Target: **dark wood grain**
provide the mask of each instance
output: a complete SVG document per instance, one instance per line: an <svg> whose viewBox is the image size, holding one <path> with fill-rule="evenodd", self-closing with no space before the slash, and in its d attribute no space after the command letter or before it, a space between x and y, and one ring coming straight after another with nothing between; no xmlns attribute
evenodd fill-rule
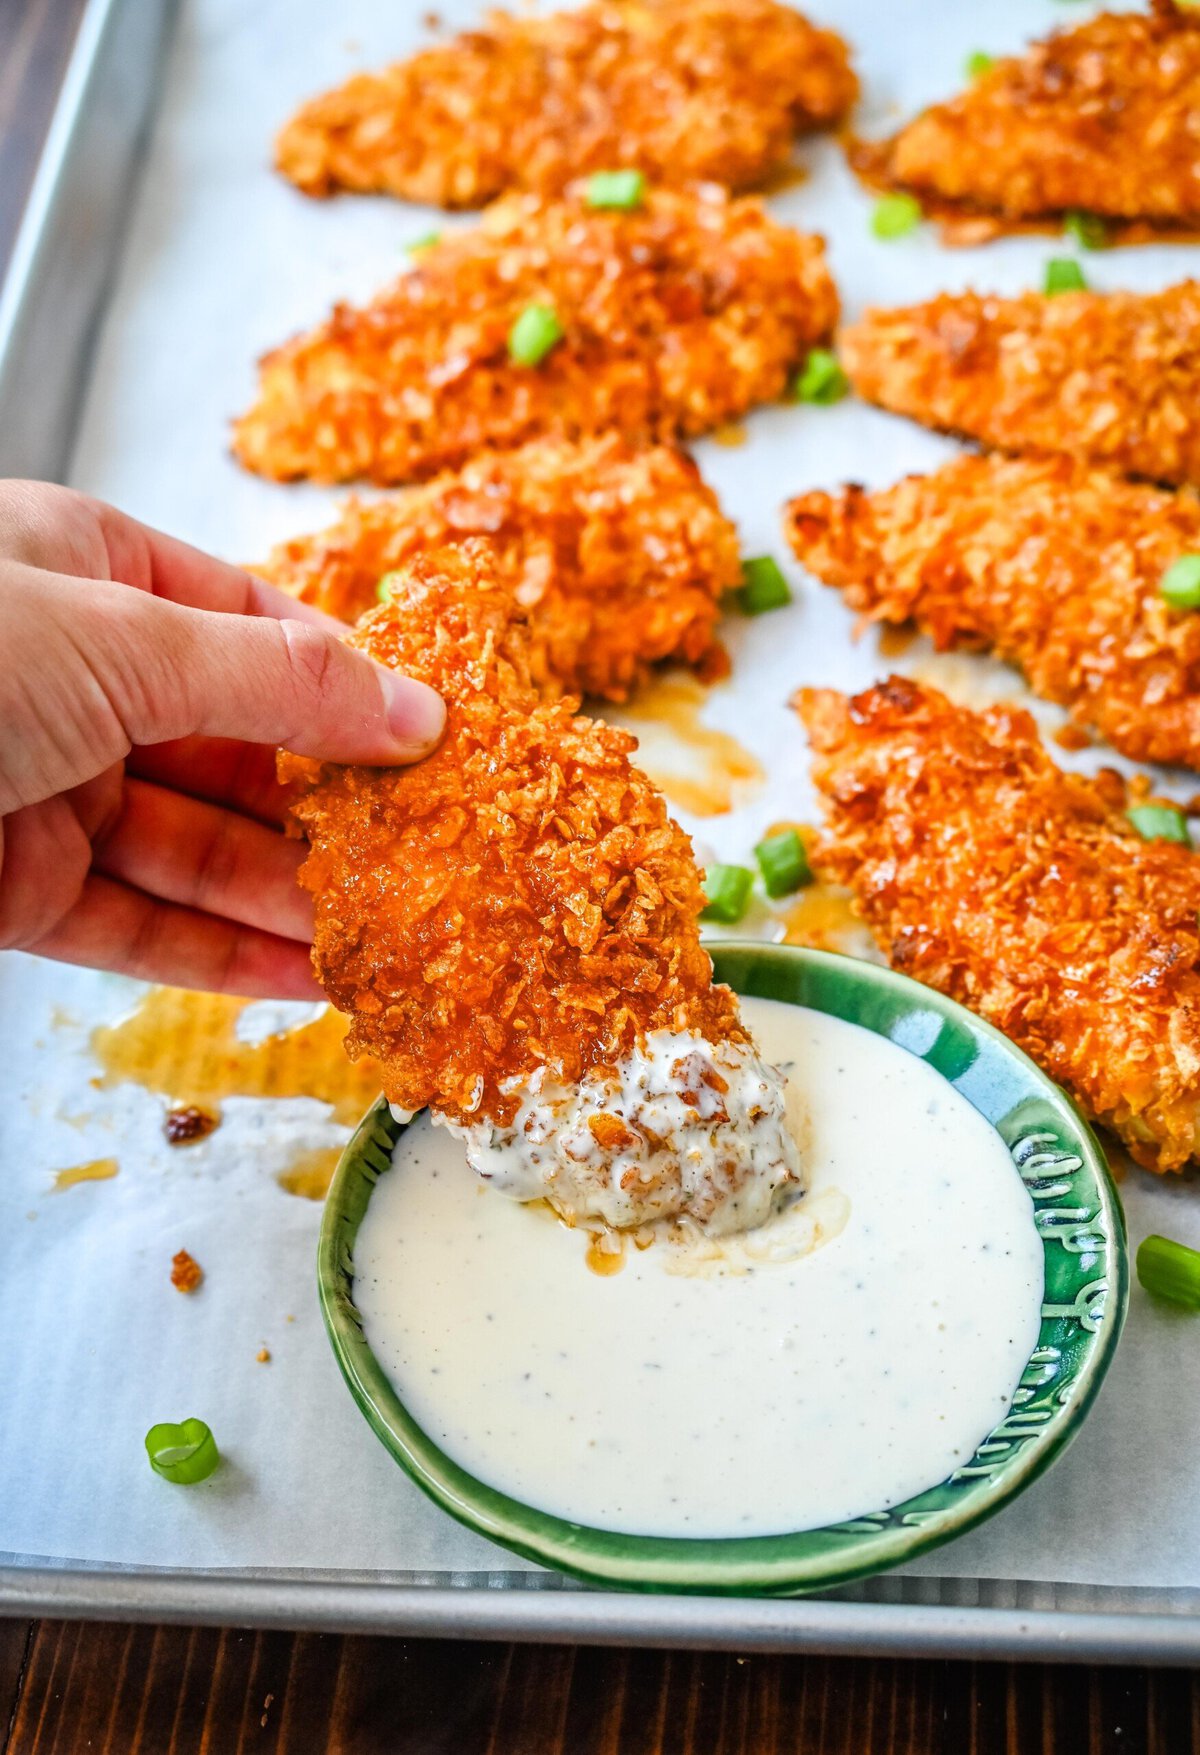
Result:
<svg viewBox="0 0 1200 1755"><path fill-rule="evenodd" d="M0 1621L0 1755L352 1755L1065 1755L1181 1755L1200 1750L1200 1681L1190 1673L721 1655L526 1647L69 1623ZM0 0L0 268L7 259L84 0Z"/></svg>
<svg viewBox="0 0 1200 1755"><path fill-rule="evenodd" d="M271 1633L40 1623L33 1632L4 1755L238 1755L250 1749L268 1755L612 1755L1070 1755L1182 1755L1199 1747L1200 1682L1189 1673L718 1655L503 1646Z"/></svg>

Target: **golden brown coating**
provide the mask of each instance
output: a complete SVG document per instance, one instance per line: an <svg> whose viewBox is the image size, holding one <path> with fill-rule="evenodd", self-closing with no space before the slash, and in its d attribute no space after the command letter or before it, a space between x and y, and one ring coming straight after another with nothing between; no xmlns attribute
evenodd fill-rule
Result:
<svg viewBox="0 0 1200 1755"><path fill-rule="evenodd" d="M689 456L663 447L636 450L615 434L580 443L544 439L509 453L483 452L455 471L388 500L349 503L338 523L320 534L283 543L257 572L346 622L374 606L380 578L441 545L486 535L499 573L527 621L528 659L533 680L543 693L563 691L623 700L654 663L670 658L692 663L715 659L720 597L741 582L737 534Z"/></svg>
<svg viewBox="0 0 1200 1755"><path fill-rule="evenodd" d="M1032 293L1010 299L966 293L903 308L870 311L840 335L839 356L856 389L865 399L939 429L972 436L988 446L1012 452L1072 455L1150 480L1200 483L1200 283L1187 281L1155 294L1068 292L1049 296Z"/></svg>
<svg viewBox="0 0 1200 1755"><path fill-rule="evenodd" d="M415 559L398 581L391 602L363 618L351 640L375 658L434 685L448 700L447 732L437 752L411 768L323 767L285 756L281 773L310 782L294 813L311 845L300 879L316 899L314 965L333 1002L350 1016L348 1051L379 1058L389 1099L410 1110L430 1104L455 1121L511 1121L520 1093L502 1086L547 1064L565 1084L613 1063L649 1029L694 1029L714 1043L744 1039L732 993L712 984L711 961L698 940L701 885L688 838L669 818L663 798L628 760L636 741L625 732L576 716L574 700L543 701L530 680L524 633L486 541L475 540Z"/></svg>
<svg viewBox="0 0 1200 1755"><path fill-rule="evenodd" d="M930 107L887 141L855 151L855 162L869 181L912 192L944 213L948 208L995 215L1008 221L1056 216L1073 209L1115 218L1191 225L1200 219L1200 21L1192 10L1157 0L1148 12L1103 13L1034 45L1023 56L999 59L961 95Z"/></svg>
<svg viewBox="0 0 1200 1755"><path fill-rule="evenodd" d="M493 11L484 25L377 74L362 74L306 104L282 130L276 148L277 167L307 194L321 196L340 189L382 193L453 208L481 206L509 188L557 195L573 177L595 170L638 167L658 183L677 187L704 180L735 188L755 186L787 158L794 135L840 120L858 94L845 43L774 0L596 0L580 8L533 19Z"/></svg>
<svg viewBox="0 0 1200 1755"><path fill-rule="evenodd" d="M828 690L805 690L797 700L814 749L814 777L827 805L827 833L814 851L822 871L852 886L860 910L893 966L969 1006L1011 1037L1095 1117L1118 1132L1140 1163L1158 1170L1178 1169L1196 1153L1200 1088L1200 858L1179 843L1142 840L1123 815L1123 782L1112 772L1093 780L1062 772L1047 757L1028 713L1006 706L973 713L901 677L850 698Z"/></svg>
<svg viewBox="0 0 1200 1755"><path fill-rule="evenodd" d="M417 266L363 311L338 306L328 323L269 354L262 363L259 400L235 426L234 450L246 467L277 479L348 480L362 475L384 484L424 478L488 446L508 449L539 435L575 438L614 430L637 442L664 441L705 431L783 393L791 370L812 344L827 338L837 317L837 299L820 240L780 227L755 200L728 201L712 191L696 195L654 193L633 213L599 212L577 199L550 203L533 196L510 198L491 208L478 225L424 251ZM535 367L509 359L508 336L515 319L532 304L553 306L565 335Z"/></svg>
<svg viewBox="0 0 1200 1755"><path fill-rule="evenodd" d="M797 558L823 581L841 589L848 604L871 621L916 622L940 650L960 646L993 651L1020 666L1036 694L1069 708L1073 718L1134 759L1200 766L1200 615L1171 610L1159 590L1164 571L1184 553L1200 553L1200 501L1190 488L1174 492L1126 481L1062 458L1014 460L968 454L927 476L914 475L876 494L852 485L837 495L813 492L793 500L787 508L787 532Z"/></svg>

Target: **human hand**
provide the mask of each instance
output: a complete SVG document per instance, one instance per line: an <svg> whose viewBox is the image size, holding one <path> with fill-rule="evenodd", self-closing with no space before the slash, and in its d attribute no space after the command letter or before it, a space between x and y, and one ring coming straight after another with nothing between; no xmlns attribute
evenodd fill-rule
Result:
<svg viewBox="0 0 1200 1755"><path fill-rule="evenodd" d="M186 986L277 998L320 997L310 966L311 900L295 883L304 848L281 833L286 795L274 778L274 746L323 759L384 765L416 760L436 744L445 721L442 700L425 685L384 669L340 643L339 624L259 581L70 490L41 483L0 482L0 946Z"/></svg>

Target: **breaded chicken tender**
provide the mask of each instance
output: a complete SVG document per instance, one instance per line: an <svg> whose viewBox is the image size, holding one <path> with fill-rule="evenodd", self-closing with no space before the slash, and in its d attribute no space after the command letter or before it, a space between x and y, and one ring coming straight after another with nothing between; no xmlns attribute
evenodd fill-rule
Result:
<svg viewBox="0 0 1200 1755"><path fill-rule="evenodd" d="M703 893L689 842L646 777L629 762L636 741L624 732L577 716L573 698L545 701L531 680L523 622L486 541L476 540L418 557L397 580L391 601L366 616L350 638L361 650L438 688L448 701L447 732L437 752L409 769L341 768L282 758L281 773L309 785L294 810L311 848L300 879L315 897L314 967L331 1000L350 1016L348 1050L379 1058L388 1099L407 1111L424 1107L462 1135L475 1169L522 1200L545 1195L563 1215L626 1225L685 1215L720 1232L758 1223L799 1168L784 1122L783 1077L759 1061L728 988L717 986L697 928Z"/></svg>
<svg viewBox="0 0 1200 1755"><path fill-rule="evenodd" d="M1121 221L1145 219L1160 225L1194 225L1200 218L1200 21L1193 10L1156 0L1148 12L1102 13L1033 45L1024 56L1000 58L961 95L924 111L889 140L855 150L853 160L869 182L914 193L936 213L989 214L1004 222L1055 218L1075 209Z"/></svg>
<svg viewBox="0 0 1200 1755"><path fill-rule="evenodd" d="M721 596L741 582L737 534L689 456L663 447L636 450L615 434L577 444L545 439L508 453L482 452L463 467L390 499L365 503L351 500L338 523L316 536L298 538L279 546L258 573L327 612L351 622L376 603L382 577L441 545L487 536L497 571L526 620L527 658L532 680L543 694L562 691L623 700L655 663L669 658L693 664L719 659L715 635Z"/></svg>
<svg viewBox="0 0 1200 1755"><path fill-rule="evenodd" d="M1141 839L1123 814L1123 784L1113 772L1094 780L1063 772L1049 760L1028 713L1006 706L973 713L901 677L850 698L829 690L803 690L797 701L814 750L813 774L827 806L827 832L814 852L821 870L852 887L857 905L893 966L969 1006L1010 1036L1097 1119L1120 1135L1137 1161L1154 1170L1180 1169L1200 1148L1200 857L1178 842Z"/></svg>
<svg viewBox="0 0 1200 1755"><path fill-rule="evenodd" d="M1155 294L1068 292L1050 296L1032 293L1010 299L975 294L941 295L926 303L898 309L869 311L840 337L839 356L858 393L869 401L935 428L974 437L991 448L1021 453L1070 455L1153 481L1200 483L1200 284L1190 280Z"/></svg>
<svg viewBox="0 0 1200 1755"><path fill-rule="evenodd" d="M875 494L851 485L840 494L808 493L790 501L785 518L796 557L869 621L916 622L940 650L961 646L994 652L1020 666L1035 693L1068 708L1073 718L1134 759L1200 767L1200 615L1172 610L1159 591L1163 575L1183 554L1200 553L1200 500L1190 488L1172 492L1114 477L1064 458L1016 460L965 454L928 476L914 475Z"/></svg>
<svg viewBox="0 0 1200 1755"><path fill-rule="evenodd" d="M637 167L659 184L678 186L706 180L733 188L756 187L787 158L794 136L839 121L858 94L845 43L774 0L593 0L592 4L538 18L491 12L485 25L376 74L361 74L305 105L277 138L276 166L307 194L321 196L339 189L384 193L450 208L479 207L508 189L558 194L573 177L595 170Z"/></svg>
<svg viewBox="0 0 1200 1755"><path fill-rule="evenodd" d="M424 251L418 265L364 310L338 307L327 323L268 355L262 364L259 400L235 426L234 450L245 467L277 479L347 480L364 476L384 484L425 478L488 446L507 449L540 435L574 439L613 430L642 443L698 434L784 393L790 372L811 345L828 337L839 310L820 239L781 228L755 200L730 201L711 191L700 194L655 193L634 213L594 211L579 197L556 203L525 195L499 202L474 226ZM564 333L536 365L515 363L509 354L509 331L531 305L552 309Z"/></svg>

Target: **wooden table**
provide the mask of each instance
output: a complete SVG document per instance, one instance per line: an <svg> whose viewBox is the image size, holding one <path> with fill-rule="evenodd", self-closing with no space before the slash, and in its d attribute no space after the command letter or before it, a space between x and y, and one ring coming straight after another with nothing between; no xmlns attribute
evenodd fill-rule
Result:
<svg viewBox="0 0 1200 1755"><path fill-rule="evenodd" d="M228 1755L248 1749L270 1755L720 1755L1059 1755L1180 1755L1200 1748L1200 1685L1190 1672L1113 1669L633 1652L119 1625L0 1621L0 1755L130 1755ZM0 0L0 266L7 258L84 0Z"/></svg>

